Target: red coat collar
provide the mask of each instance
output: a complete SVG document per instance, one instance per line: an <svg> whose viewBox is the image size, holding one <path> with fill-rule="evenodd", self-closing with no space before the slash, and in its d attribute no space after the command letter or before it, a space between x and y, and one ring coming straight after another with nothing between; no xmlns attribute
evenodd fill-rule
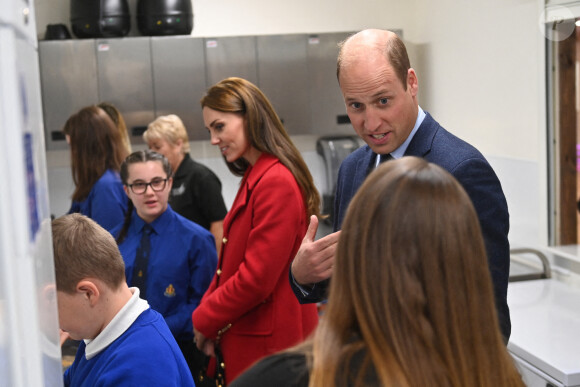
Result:
<svg viewBox="0 0 580 387"><path fill-rule="evenodd" d="M246 171L240 185L238 192L230 210L224 221L224 232L229 231L229 227L237 212L242 208L246 206L252 191L262 177L271 167L280 162L278 158L270 154L262 153L254 165L249 167Z"/></svg>
<svg viewBox="0 0 580 387"><path fill-rule="evenodd" d="M262 153L254 165L249 167L245 173L242 182L242 187L245 184L250 191L254 188L257 183L266 172L268 170L274 165L279 162L278 158L270 154Z"/></svg>

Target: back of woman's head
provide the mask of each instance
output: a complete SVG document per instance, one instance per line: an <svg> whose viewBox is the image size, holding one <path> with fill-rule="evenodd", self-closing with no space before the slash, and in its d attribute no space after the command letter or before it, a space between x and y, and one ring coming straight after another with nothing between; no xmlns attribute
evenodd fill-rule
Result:
<svg viewBox="0 0 580 387"><path fill-rule="evenodd" d="M158 117L148 125L147 129L143 134L144 141L148 143L151 141L161 139L166 141L172 145L176 145L180 139L182 142L182 149L183 153L187 153L190 151L188 135L185 126L180 118L176 115L170 114L171 115L161 116Z"/></svg>
<svg viewBox="0 0 580 387"><path fill-rule="evenodd" d="M304 194L308 215L320 213L320 198L310 173L300 153L293 143L270 102L260 89L252 83L242 78L231 77L223 80L208 89L205 96L201 100L201 107L227 113L235 113L241 115L244 120L244 131L250 145L261 152L267 153L276 156L293 174ZM226 162L229 169L236 175L243 175L249 166L248 162L241 158L232 163Z"/></svg>
<svg viewBox="0 0 580 387"><path fill-rule="evenodd" d="M88 106L69 117L63 128L63 133L68 136L70 142L73 179L76 187L73 196L73 200L82 200L86 198L95 182L109 169L118 171L122 162L126 155L126 150L122 141L121 136L114 123L107 113L97 106Z"/></svg>
<svg viewBox="0 0 580 387"><path fill-rule="evenodd" d="M121 140L125 149L127 155L131 153L131 146L129 132L123 117L120 111L112 104L108 102L102 102L97 105L107 113L114 123L119 131L121 136Z"/></svg>
<svg viewBox="0 0 580 387"><path fill-rule="evenodd" d="M328 307L315 340L315 383L322 374L329 378L348 364L349 351L364 349L364 353L381 384L409 386L503 386L516 375L502 340L498 325L485 249L477 215L469 198L457 181L446 170L417 157L406 157L382 165L369 176L351 202L342 228L330 290ZM333 358L337 368L330 372L316 371L316 364Z"/></svg>

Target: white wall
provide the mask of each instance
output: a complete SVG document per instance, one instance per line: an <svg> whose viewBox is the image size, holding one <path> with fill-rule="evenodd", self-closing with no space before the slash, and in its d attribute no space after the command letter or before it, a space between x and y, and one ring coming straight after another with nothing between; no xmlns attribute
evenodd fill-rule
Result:
<svg viewBox="0 0 580 387"><path fill-rule="evenodd" d="M444 127L476 146L490 160L502 182L510 210L512 227L509 238L513 243L531 245L547 245L547 210L546 143L544 41L539 25L543 2L536 0L490 0L483 2L444 0L432 1L420 0L420 8L412 28L407 29L406 37L421 47L422 71L419 75L420 89L427 108Z"/></svg>
<svg viewBox="0 0 580 387"><path fill-rule="evenodd" d="M218 36L347 31L373 27L401 29L408 44L413 65L418 72L420 87L419 102L446 128L476 146L487 156L497 172L506 192L512 220L510 239L513 243L529 245L547 245L546 146L543 38L540 33L538 22L543 4L542 0L490 0L483 2L448 0L429 1L363 0L357 1L333 0L278 2L259 0L224 0L220 1L198 0L193 2L194 16L193 36ZM37 27L41 37L48 23L68 23L68 0L54 0L50 2L37 2ZM227 189L236 187L237 182L222 165L220 157L205 145L193 143L193 147L203 153L194 157L215 169ZM299 138L299 147L311 165L316 182L323 185L322 164L314 152L314 138ZM51 191L51 204L59 201L58 209L68 206L68 198L63 196L67 166L60 163L52 175L56 179L50 183L59 189L59 193ZM234 193L225 193L227 205L231 203ZM135 9L136 0L130 0L131 9ZM50 160L63 158L48 156Z"/></svg>

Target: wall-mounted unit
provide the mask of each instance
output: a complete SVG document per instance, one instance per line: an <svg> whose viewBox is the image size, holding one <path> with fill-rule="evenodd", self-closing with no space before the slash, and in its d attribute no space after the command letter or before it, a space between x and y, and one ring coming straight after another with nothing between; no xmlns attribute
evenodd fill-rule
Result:
<svg viewBox="0 0 580 387"><path fill-rule="evenodd" d="M138 37L136 38L79 40L39 42L42 91L47 149L52 150L68 148L61 131L69 116L83 107L105 101L112 103L120 110L130 131L132 143L144 143L141 136L147 125L159 115L176 114L183 119L191 140L207 139L203 124L199 100L206 89L203 39L188 37Z"/></svg>
<svg viewBox="0 0 580 387"><path fill-rule="evenodd" d="M205 53L202 38L180 37L156 37L151 39L151 46L153 73L153 81L156 116L172 114L178 115L183 121L187 129L190 140L201 140L210 139L204 127L201 107L199 102L206 89L205 60Z"/></svg>
<svg viewBox="0 0 580 387"><path fill-rule="evenodd" d="M99 101L110 102L121 111L132 136L140 136L145 129L147 124L155 119L155 113L153 79L150 39L145 37L137 37L139 38L96 40L97 72L99 95Z"/></svg>
<svg viewBox="0 0 580 387"><path fill-rule="evenodd" d="M69 116L81 108L99 102L97 78L97 67L95 49L96 41L91 39L81 40L39 41L39 56L44 125L46 136L47 150L68 148L61 130Z"/></svg>
<svg viewBox="0 0 580 387"><path fill-rule="evenodd" d="M258 84L256 42L256 36L235 36L233 37L205 38L206 64L206 84L208 87L216 83L225 78L234 76L243 78L255 84Z"/></svg>
<svg viewBox="0 0 580 387"><path fill-rule="evenodd" d="M207 88L226 77L236 76L244 78L258 85L270 99L290 135L311 134L352 134L335 74L338 42L346 37L349 33L327 33L315 35L300 34L203 38L187 36L141 37L52 41L39 41L41 77L47 149L67 149L61 130L68 117L82 107L104 101L112 103L121 111L132 135L132 143L143 143L141 135L149 122L159 115L176 114L182 118L191 140L208 140L199 103Z"/></svg>
<svg viewBox="0 0 580 387"><path fill-rule="evenodd" d="M307 35L302 34L298 35L266 35L257 37L257 65L259 84L260 88L268 97L283 123L287 131L293 134L307 134L312 133L312 128L310 115L304 113L310 111L311 102L309 96L307 50Z"/></svg>
<svg viewBox="0 0 580 387"><path fill-rule="evenodd" d="M351 34L346 32L340 33L330 33L309 35L307 47L307 58L309 66L308 80L309 94L313 107L309 112L314 134L350 135L353 133L346 111L343 98L336 76L336 63L339 50L338 44Z"/></svg>

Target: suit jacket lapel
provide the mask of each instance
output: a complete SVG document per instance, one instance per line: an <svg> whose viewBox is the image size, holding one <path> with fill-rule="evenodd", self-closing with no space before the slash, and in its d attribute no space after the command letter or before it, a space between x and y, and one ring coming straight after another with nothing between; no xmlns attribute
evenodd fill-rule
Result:
<svg viewBox="0 0 580 387"><path fill-rule="evenodd" d="M354 175L352 187L356 187L356 191L360 187L367 176L369 172L372 168L370 167L373 162L376 155L371 149L367 146L365 150L365 155L358 160L356 166L356 170ZM354 191L351 196L354 196Z"/></svg>
<svg viewBox="0 0 580 387"><path fill-rule="evenodd" d="M405 156L414 156L423 157L430 152L435 135L439 127L438 123L434 120L430 114L427 112L425 117L414 136L405 152Z"/></svg>

